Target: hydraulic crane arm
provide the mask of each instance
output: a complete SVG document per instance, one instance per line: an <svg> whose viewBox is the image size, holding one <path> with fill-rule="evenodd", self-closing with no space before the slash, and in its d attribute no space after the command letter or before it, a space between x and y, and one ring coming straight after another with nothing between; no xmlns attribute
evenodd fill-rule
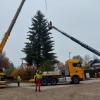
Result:
<svg viewBox="0 0 100 100"><path fill-rule="evenodd" d="M8 37L9 37L12 30L14 26L14 24L15 24L19 14L20 13L25 1L27 0L22 0L18 8L16 13L15 14L15 15L12 20L8 28L8 29L4 35L4 36L0 44L0 53L2 53L4 47L8 39Z"/></svg>
<svg viewBox="0 0 100 100"><path fill-rule="evenodd" d="M58 31L59 32L73 41L80 45L86 49L90 51L98 56L100 56L100 52L97 50L86 44L73 37L66 33L60 30L54 26L53 27L51 22L50 21L49 28L50 29L54 29Z"/></svg>

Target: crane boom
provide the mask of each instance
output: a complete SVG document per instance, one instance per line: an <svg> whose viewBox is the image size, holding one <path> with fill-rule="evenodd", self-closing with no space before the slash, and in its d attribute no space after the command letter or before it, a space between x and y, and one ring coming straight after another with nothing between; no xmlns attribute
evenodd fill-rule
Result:
<svg viewBox="0 0 100 100"><path fill-rule="evenodd" d="M11 32L14 26L14 24L15 24L19 14L20 13L25 1L27 0L22 0L13 18L6 32L5 33L3 38L0 44L0 52L1 54L6 43Z"/></svg>
<svg viewBox="0 0 100 100"><path fill-rule="evenodd" d="M92 47L86 44L75 38L64 32L58 29L57 27L51 25L53 24L50 22L49 27L49 29L54 29L61 33L65 36L72 40L73 41L80 45L86 49L90 51L98 56L100 56L100 52Z"/></svg>

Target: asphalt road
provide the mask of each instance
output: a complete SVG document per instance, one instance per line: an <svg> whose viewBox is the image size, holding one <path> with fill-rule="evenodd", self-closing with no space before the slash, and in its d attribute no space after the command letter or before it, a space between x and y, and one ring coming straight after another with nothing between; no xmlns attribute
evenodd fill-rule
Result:
<svg viewBox="0 0 100 100"><path fill-rule="evenodd" d="M41 86L41 89L44 90L55 88L64 87L69 87L75 85L73 84L60 84L56 85L52 86L53 85L45 86ZM100 82L100 78L96 78L92 79L83 81L80 82L80 86L82 84L87 84L91 83ZM34 84L32 83L21 83L20 86L20 88L24 88L35 89ZM8 84L8 86L13 87L17 87L17 83L12 83Z"/></svg>

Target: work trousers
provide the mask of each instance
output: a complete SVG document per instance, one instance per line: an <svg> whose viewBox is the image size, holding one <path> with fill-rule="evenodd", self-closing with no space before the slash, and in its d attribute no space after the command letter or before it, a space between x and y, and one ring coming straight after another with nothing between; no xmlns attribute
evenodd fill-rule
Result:
<svg viewBox="0 0 100 100"><path fill-rule="evenodd" d="M18 83L18 87L20 87L20 82L18 80L17 85Z"/></svg>
<svg viewBox="0 0 100 100"><path fill-rule="evenodd" d="M35 91L39 91L40 92L41 83L41 79L36 79L35 82Z"/></svg>

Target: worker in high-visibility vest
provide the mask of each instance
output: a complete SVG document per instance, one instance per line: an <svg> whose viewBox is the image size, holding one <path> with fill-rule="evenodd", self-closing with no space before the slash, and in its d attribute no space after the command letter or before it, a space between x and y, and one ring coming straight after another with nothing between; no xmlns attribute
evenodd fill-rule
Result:
<svg viewBox="0 0 100 100"><path fill-rule="evenodd" d="M21 78L18 74L17 78L17 82L19 88L20 86Z"/></svg>
<svg viewBox="0 0 100 100"><path fill-rule="evenodd" d="M35 77L34 75L35 83L35 89L36 93L38 89L39 93L41 90L40 89L41 85L42 73L41 71L37 70Z"/></svg>

